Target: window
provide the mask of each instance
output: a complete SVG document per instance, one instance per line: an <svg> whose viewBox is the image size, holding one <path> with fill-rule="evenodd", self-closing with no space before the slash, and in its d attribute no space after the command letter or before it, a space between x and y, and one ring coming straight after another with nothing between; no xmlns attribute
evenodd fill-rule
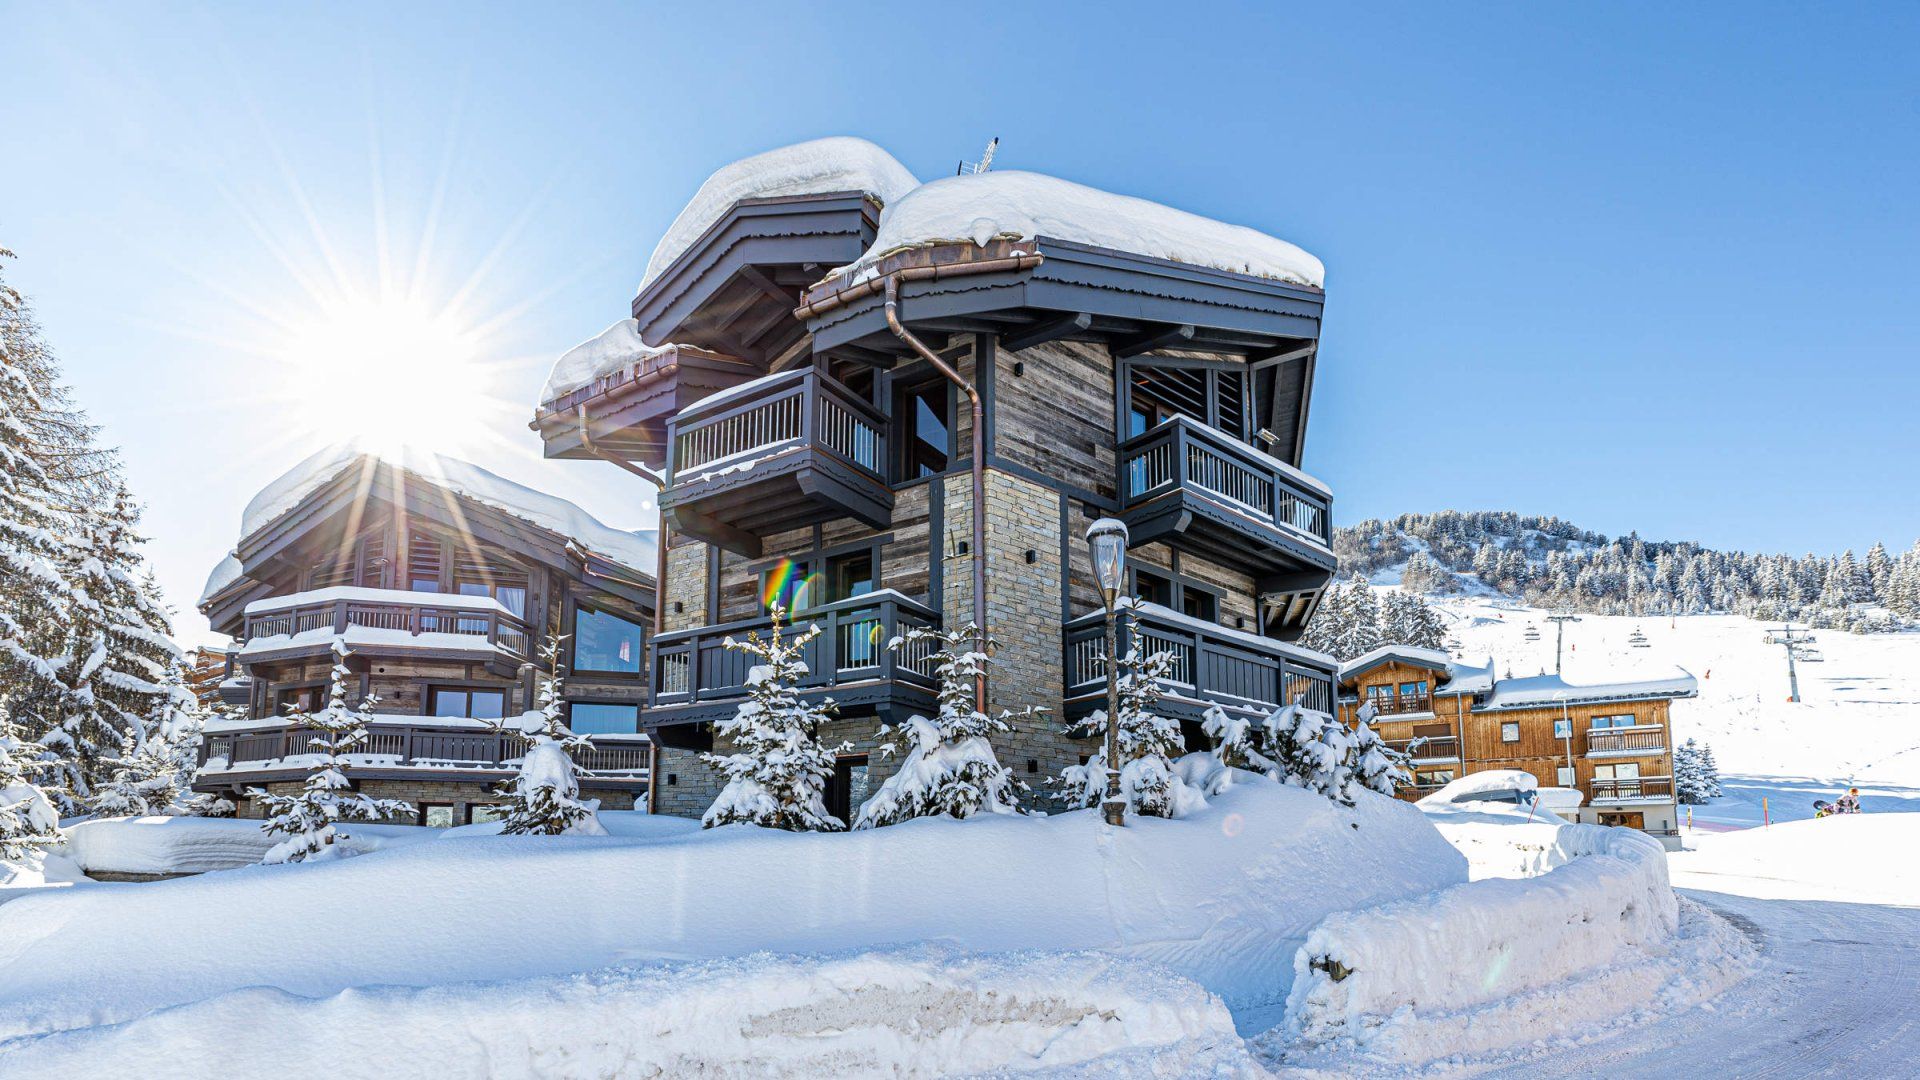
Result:
<svg viewBox="0 0 1920 1080"><path fill-rule="evenodd" d="M498 804L481 803L467 805L467 816L469 824L478 824L501 820L502 812Z"/></svg>
<svg viewBox="0 0 1920 1080"><path fill-rule="evenodd" d="M1367 688L1368 695L1379 711L1384 711L1394 706L1394 688L1390 685L1375 685Z"/></svg>
<svg viewBox="0 0 1920 1080"><path fill-rule="evenodd" d="M436 537L416 533L409 536L407 546L408 587L411 591L428 592L442 592L441 577L444 561L441 544Z"/></svg>
<svg viewBox="0 0 1920 1080"><path fill-rule="evenodd" d="M1575 769L1568 766L1561 766L1556 769L1558 786L1571 787L1575 785Z"/></svg>
<svg viewBox="0 0 1920 1080"><path fill-rule="evenodd" d="M947 383L935 380L905 389L899 395L899 407L895 410L896 422L901 425L901 480L912 480L944 472L950 463L952 426Z"/></svg>
<svg viewBox="0 0 1920 1080"><path fill-rule="evenodd" d="M450 804L429 804L419 806L418 824L432 828L450 828L455 824L454 807Z"/></svg>
<svg viewBox="0 0 1920 1080"><path fill-rule="evenodd" d="M1554 721L1553 730L1554 739L1567 739L1571 737L1572 731L1572 725L1570 720L1564 719Z"/></svg>
<svg viewBox="0 0 1920 1080"><path fill-rule="evenodd" d="M1424 680L1404 682L1399 685L1399 693L1402 698L1413 699L1426 698L1428 690L1428 683Z"/></svg>
<svg viewBox="0 0 1920 1080"><path fill-rule="evenodd" d="M617 616L582 606L577 608L574 623L573 667L576 671L601 673L638 674L641 662L643 630L639 624Z"/></svg>
<svg viewBox="0 0 1920 1080"><path fill-rule="evenodd" d="M1501 727L1501 738L1503 742L1511 743L1520 741L1520 724L1516 722L1502 722Z"/></svg>
<svg viewBox="0 0 1920 1080"><path fill-rule="evenodd" d="M1590 730L1604 730L1610 728L1620 728L1636 726L1638 720L1632 713L1606 716L1595 716L1590 719Z"/></svg>
<svg viewBox="0 0 1920 1080"><path fill-rule="evenodd" d="M482 581L468 580L456 580L455 591L462 595L473 596L490 596L519 618L524 618L527 594L526 587L518 585L490 584Z"/></svg>
<svg viewBox="0 0 1920 1080"><path fill-rule="evenodd" d="M872 592L876 586L873 554L870 550L835 557L828 560L826 573L828 593L825 601L830 602L848 599Z"/></svg>
<svg viewBox="0 0 1920 1080"><path fill-rule="evenodd" d="M1188 587L1182 589L1181 610L1187 616L1209 622L1217 622L1217 598L1211 593L1198 589Z"/></svg>
<svg viewBox="0 0 1920 1080"><path fill-rule="evenodd" d="M1161 575L1136 569L1134 573L1135 581L1135 593L1140 600L1170 608L1172 604L1173 585L1171 579Z"/></svg>
<svg viewBox="0 0 1920 1080"><path fill-rule="evenodd" d="M1636 763L1615 763L1595 765L1595 780L1613 780L1638 779L1640 775L1639 770L1640 766Z"/></svg>
<svg viewBox="0 0 1920 1080"><path fill-rule="evenodd" d="M429 716L480 719L499 719L505 716L506 694L504 690L445 687L434 687L429 690Z"/></svg>
<svg viewBox="0 0 1920 1080"><path fill-rule="evenodd" d="M850 824L852 816L871 794L869 760L866 755L839 757L825 794L828 813Z"/></svg>
<svg viewBox="0 0 1920 1080"><path fill-rule="evenodd" d="M324 706L328 687L316 685L282 689L276 692L276 712L280 715L285 715L292 711L307 713L319 712Z"/></svg>
<svg viewBox="0 0 1920 1080"><path fill-rule="evenodd" d="M789 612L804 610L814 605L816 592L812 575L808 573L806 562L783 559L773 566L760 572L760 596L763 607L768 610L778 605Z"/></svg>
<svg viewBox="0 0 1920 1080"><path fill-rule="evenodd" d="M630 704L585 702L576 702L571 704L569 711L569 728L579 735L634 734L638 731L638 706Z"/></svg>

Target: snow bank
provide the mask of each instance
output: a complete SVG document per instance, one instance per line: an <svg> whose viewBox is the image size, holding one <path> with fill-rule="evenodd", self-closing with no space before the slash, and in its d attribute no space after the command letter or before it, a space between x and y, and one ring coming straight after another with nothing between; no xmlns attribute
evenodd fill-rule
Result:
<svg viewBox="0 0 1920 1080"><path fill-rule="evenodd" d="M1417 801L1422 808L1459 804L1500 803L1512 804L1531 800L1538 787L1538 778L1523 770L1497 769L1471 773L1457 778Z"/></svg>
<svg viewBox="0 0 1920 1080"><path fill-rule="evenodd" d="M938 243L971 242L979 246L999 237L1025 241L1044 236L1183 263L1321 288L1325 271L1321 261L1295 245L1247 227L1227 224L1143 199L1119 195L1041 174L1017 171L993 171L936 180L917 187L886 207L875 239L865 256L835 273L858 281L887 256L898 251Z"/></svg>
<svg viewBox="0 0 1920 1080"><path fill-rule="evenodd" d="M1574 856L1562 839L1566 822L1543 806L1530 815L1527 808L1488 801L1459 804L1420 805L1432 825L1468 859L1471 879L1535 877L1571 860Z"/></svg>
<svg viewBox="0 0 1920 1080"><path fill-rule="evenodd" d="M279 840L265 833L257 819L175 817L93 818L68 826L65 853L87 873L196 874L254 865ZM375 852L436 837L439 831L416 826L352 823L341 827L349 834L343 845L356 853Z"/></svg>
<svg viewBox="0 0 1920 1080"><path fill-rule="evenodd" d="M1313 927L1333 912L1426 893L1466 880L1466 863L1412 806L1365 792L1352 809L1265 780L1239 783L1185 820L1138 819L1112 830L1092 810L1033 819L986 815L968 821L924 820L850 834L786 834L745 826L637 837L457 837L318 866L258 867L131 888L67 890L56 907L34 894L0 909L0 1038L122 1021L253 985L312 996L383 983L422 985L560 974L627 962L721 959L765 950L822 954L932 941L979 952L1086 948L1162 964L1219 995L1237 1012L1279 1008L1294 977L1290 960ZM288 926L352 926L352 934L289 934ZM128 926L166 926L168 933L127 936Z"/></svg>
<svg viewBox="0 0 1920 1080"><path fill-rule="evenodd" d="M1687 849L1669 857L1675 883L1685 887L1773 899L1818 900L1920 907L1920 813L1869 813L1792 822L1734 832L1689 834Z"/></svg>
<svg viewBox="0 0 1920 1080"><path fill-rule="evenodd" d="M614 323L598 335L573 347L556 361L540 394L539 403L545 404L590 384L602 376L649 359L668 350L672 346L653 347L642 340L636 319L627 318Z"/></svg>
<svg viewBox="0 0 1920 1080"><path fill-rule="evenodd" d="M948 950L922 949L827 958L758 956L684 965L612 968L571 976L428 988L380 987L311 999L274 989L248 988L129 1023L0 1047L0 1072L19 1077L119 1076L136 1060L143 1075L162 1077L309 1075L435 1080L453 1077L768 1076L944 1076L996 1070L1061 1069L1120 1053L1153 1053L1164 1075L1192 1075L1245 1057L1224 1005L1196 985L1150 967L1093 952L968 958Z"/></svg>
<svg viewBox="0 0 1920 1080"><path fill-rule="evenodd" d="M1453 1014L1536 991L1606 967L1636 951L1666 952L1678 927L1679 907L1667 879L1666 855L1658 841L1631 829L1569 824L1559 828L1555 844L1563 863L1542 876L1518 880L1493 878L1456 886L1425 896L1331 915L1314 930L1294 958L1295 978L1286 1006L1289 1029L1308 1041L1350 1040L1371 1050L1391 1052L1397 1041L1417 1036L1431 1014ZM1497 1037L1520 1041L1543 1033L1516 1027ZM1421 1039L1415 1060L1433 1048ZM1474 1049L1488 1049L1487 1032Z"/></svg>
<svg viewBox="0 0 1920 1080"><path fill-rule="evenodd" d="M641 293L737 202L752 198L773 198L858 190L872 196L885 208L918 186L918 179L882 148L861 138L841 136L808 141L744 158L721 168L707 179L665 233L652 254L640 286Z"/></svg>

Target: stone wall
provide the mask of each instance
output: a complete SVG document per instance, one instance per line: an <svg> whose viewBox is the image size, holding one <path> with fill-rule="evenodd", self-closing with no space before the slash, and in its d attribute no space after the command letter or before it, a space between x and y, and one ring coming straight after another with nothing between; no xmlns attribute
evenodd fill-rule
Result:
<svg viewBox="0 0 1920 1080"><path fill-rule="evenodd" d="M667 557L667 578L662 597L663 627L668 632L708 625L712 622L707 616L707 545L701 542L676 538L669 546Z"/></svg>
<svg viewBox="0 0 1920 1080"><path fill-rule="evenodd" d="M423 778L402 780L370 779L357 783L357 791L374 798L402 800L417 806L424 803L452 805L455 824L468 824L470 807L488 805L495 801L489 789L494 780L455 780ZM607 810L630 810L645 807L646 793L593 787L589 782L583 786L583 797L600 799L601 808ZM260 800L250 797L235 798L237 818L262 819L267 816ZM278 795L293 794L302 789L304 779L264 784L269 792ZM419 824L414 815L391 820L396 824Z"/></svg>

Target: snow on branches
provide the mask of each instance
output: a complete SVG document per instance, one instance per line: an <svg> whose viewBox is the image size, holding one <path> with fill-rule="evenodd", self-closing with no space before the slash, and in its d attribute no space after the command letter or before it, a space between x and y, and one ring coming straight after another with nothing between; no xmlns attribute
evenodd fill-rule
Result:
<svg viewBox="0 0 1920 1080"><path fill-rule="evenodd" d="M1155 711L1164 693L1161 684L1171 675L1177 658L1170 652L1142 653L1137 625L1130 619L1126 637L1133 643L1119 661L1117 728L1120 790L1130 812L1146 816L1179 817L1206 805L1204 795L1174 770L1171 758L1183 750L1183 738L1178 722ZM1065 768L1059 778L1069 806L1077 808L1097 805L1105 799L1109 769L1104 739L1086 764ZM1108 711L1102 707L1071 731L1090 730L1097 735L1107 730ZM1104 653L1099 666L1106 667Z"/></svg>
<svg viewBox="0 0 1920 1080"><path fill-rule="evenodd" d="M17 728L10 722L5 702L0 700L0 861L25 862L62 841L57 812L42 790L31 779L30 764L34 755L32 749L19 739Z"/></svg>
<svg viewBox="0 0 1920 1080"><path fill-rule="evenodd" d="M1354 779L1367 789L1391 796L1398 788L1413 783L1409 755L1386 744L1373 729L1372 722L1378 714L1374 703L1370 700L1360 704L1352 736L1351 765Z"/></svg>
<svg viewBox="0 0 1920 1080"><path fill-rule="evenodd" d="M817 624L795 634L784 629L785 610L777 605L771 609L771 626L765 635L740 640L725 638L725 647L743 652L759 661L747 672L747 698L730 718L715 722L716 734L732 743L733 754L703 754L703 761L725 774L726 784L701 821L707 828L740 822L793 831L839 831L847 825L829 813L824 802L824 788L833 771L838 748L823 747L818 740L819 727L836 713L832 701L808 701L799 693L799 683L809 672L803 657L806 646L822 632Z"/></svg>
<svg viewBox="0 0 1920 1080"><path fill-rule="evenodd" d="M412 807L403 801L377 799L352 791L347 777L349 756L368 738L367 725L377 698L365 697L353 711L346 706L348 671L344 644L335 643L328 704L317 714L291 709L288 717L308 730L307 749L315 757L301 791L281 796L256 788L249 793L261 800L269 815L262 825L264 832L286 838L265 853L262 862L272 864L342 858L352 853L338 842L349 837L336 829L336 821L374 821L408 814Z"/></svg>
<svg viewBox="0 0 1920 1080"><path fill-rule="evenodd" d="M513 728L528 744L517 776L495 787L503 833L519 835L607 835L597 815L598 801L579 798L579 782L583 770L569 751L590 745L589 740L572 732L566 721L561 690L564 672L560 660L560 637L550 636L540 652L552 672L541 684L538 695L538 720Z"/></svg>
<svg viewBox="0 0 1920 1080"><path fill-rule="evenodd" d="M981 811L1005 814L1017 813L1016 789L1025 789L997 759L989 738L1011 729L1009 710L992 717L976 708L975 682L990 662L978 629L971 623L951 632L916 627L888 645L910 661L919 652L933 668L938 684L938 715L932 718L915 715L900 726L908 744L898 770L860 807L852 828L874 828L918 817L946 815L961 820ZM891 730L883 725L883 737Z"/></svg>
<svg viewBox="0 0 1920 1080"><path fill-rule="evenodd" d="M1675 792L1681 803L1695 805L1703 804L1722 794L1717 767L1709 745L1698 744L1694 738L1688 738L1673 754Z"/></svg>
<svg viewBox="0 0 1920 1080"><path fill-rule="evenodd" d="M1231 769L1239 769L1318 793L1336 802L1353 805L1351 789L1354 785L1389 795L1411 779L1405 754L1386 745L1371 728L1372 706L1363 705L1357 726L1351 731L1330 715L1295 704L1276 709L1262 719L1229 712L1216 704L1206 711L1201 726L1215 744L1209 755L1211 768L1205 770L1211 796L1231 784Z"/></svg>

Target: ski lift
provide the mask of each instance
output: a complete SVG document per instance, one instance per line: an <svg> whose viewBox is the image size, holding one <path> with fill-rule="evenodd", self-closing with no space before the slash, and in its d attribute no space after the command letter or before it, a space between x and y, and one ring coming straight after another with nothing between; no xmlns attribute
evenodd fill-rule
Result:
<svg viewBox="0 0 1920 1080"><path fill-rule="evenodd" d="M1454 638L1449 638L1443 644L1444 650L1451 654L1458 654L1463 651L1463 646L1461 642Z"/></svg>
<svg viewBox="0 0 1920 1080"><path fill-rule="evenodd" d="M1795 659L1803 663L1815 663L1824 662L1824 657L1819 649L1809 646L1799 646L1795 645Z"/></svg>
<svg viewBox="0 0 1920 1080"><path fill-rule="evenodd" d="M1525 640L1530 643L1540 640L1540 633L1536 626L1529 624L1526 629L1524 635Z"/></svg>
<svg viewBox="0 0 1920 1080"><path fill-rule="evenodd" d="M1634 648L1651 648L1650 644L1645 634L1636 626L1628 638L1629 645Z"/></svg>

